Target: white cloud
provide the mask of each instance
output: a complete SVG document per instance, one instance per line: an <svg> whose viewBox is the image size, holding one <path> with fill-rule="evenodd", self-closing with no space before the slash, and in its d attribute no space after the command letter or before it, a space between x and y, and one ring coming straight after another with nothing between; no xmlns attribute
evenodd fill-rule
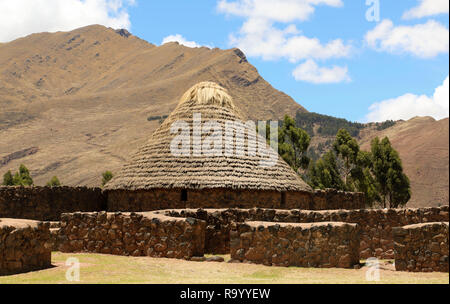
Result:
<svg viewBox="0 0 450 304"><path fill-rule="evenodd" d="M333 83L347 82L351 81L351 80L348 74L348 68L344 67L334 66L330 68L319 67L314 60L307 60L306 62L298 66L292 73L295 79L299 81L303 81L312 83L316 84Z"/></svg>
<svg viewBox="0 0 450 304"><path fill-rule="evenodd" d="M343 5L342 0L240 0L228 2L227 0L219 0L217 7L219 11L227 14L249 18L262 19L285 23L296 21L306 21L315 11L314 5L326 5L335 7L339 7Z"/></svg>
<svg viewBox="0 0 450 304"><path fill-rule="evenodd" d="M162 39L161 45L170 42L177 42L182 45L193 48L201 47L203 46L193 41L189 41L179 34L174 34L176 35L170 35ZM211 47L207 45L203 45L206 47L211 48Z"/></svg>
<svg viewBox="0 0 450 304"><path fill-rule="evenodd" d="M244 21L238 33L231 34L229 40L231 45L239 48L250 57L259 57L265 60L272 60L285 59L293 63L301 61L306 61L296 67L292 74L296 80L314 83L336 83L350 80L347 67L334 66L330 68L319 67L314 60L324 60L332 58L339 58L348 57L352 51L352 46L346 43L341 39L336 39L323 43L317 38L308 37L299 30L295 23L308 20L313 14L317 5L324 5L334 7L344 6L342 0L237 0L233 1L219 0L217 7L218 11L230 15L242 17Z"/></svg>
<svg viewBox="0 0 450 304"><path fill-rule="evenodd" d="M431 116L438 120L449 116L449 79L448 75L443 84L436 89L433 96L430 97L425 95L406 94L397 98L390 99L372 104L369 108L369 113L366 117L366 121L375 122L379 122L387 120L398 120L400 119L407 120L416 116Z"/></svg>
<svg viewBox="0 0 450 304"><path fill-rule="evenodd" d="M320 59L339 58L348 56L351 51L351 46L347 45L340 39L333 40L323 45L318 38L310 38L300 34L300 32L295 25L291 24L283 29L279 29L273 26L271 22L264 19L249 19L243 24L238 35L230 35L230 43L235 46L241 49L249 56L260 57L265 60L272 60L284 58L294 63L306 59Z"/></svg>
<svg viewBox="0 0 450 304"><path fill-rule="evenodd" d="M419 0L421 4L407 11L403 15L403 19L408 19L421 18L441 14L449 13L449 0Z"/></svg>
<svg viewBox="0 0 450 304"><path fill-rule="evenodd" d="M342 0L238 0L234 1L220 0L217 6L218 11L230 15L241 17L245 20L238 33L230 35L230 44L241 49L250 57L260 57L264 60L286 59L294 63L301 60L339 58L348 56L352 49L350 45L346 45L341 39L332 40L323 44L319 39L307 37L298 29L295 23L308 20L314 12L317 5L325 5L335 7L343 6Z"/></svg>
<svg viewBox="0 0 450 304"><path fill-rule="evenodd" d="M448 53L449 49L449 33L448 29L438 22L431 20L424 24L420 24L412 26L395 26L391 20L385 19L365 35L365 40L369 46L379 51L384 51L392 53L408 53L421 58L431 58L443 53Z"/></svg>
<svg viewBox="0 0 450 304"><path fill-rule="evenodd" d="M123 28L130 29L131 25L126 5L134 5L136 0L63 0L9 0L0 2L0 42L7 42L32 33L43 32L67 31L80 27L93 24L99 24L114 28Z"/></svg>

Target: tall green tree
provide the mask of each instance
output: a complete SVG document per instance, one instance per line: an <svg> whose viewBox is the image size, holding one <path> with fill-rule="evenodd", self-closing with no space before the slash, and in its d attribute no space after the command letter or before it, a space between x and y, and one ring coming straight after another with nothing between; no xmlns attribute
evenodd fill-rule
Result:
<svg viewBox="0 0 450 304"><path fill-rule="evenodd" d="M34 183L32 178L28 169L25 165L21 164L19 168L19 173L21 180L23 186L32 186L33 184Z"/></svg>
<svg viewBox="0 0 450 304"><path fill-rule="evenodd" d="M307 176L309 183L313 188L318 189L323 189L330 188L340 190L345 190L345 184L341 177L335 155L332 150L323 155L320 159L315 162L311 162Z"/></svg>
<svg viewBox="0 0 450 304"><path fill-rule="evenodd" d="M380 197L377 188L376 180L374 178L371 172L372 164L372 156L370 152L363 151L359 151L356 160L355 165L352 169L351 174L352 184L355 190L359 192L363 192L365 194L366 206L373 206L374 202L380 201Z"/></svg>
<svg viewBox="0 0 450 304"><path fill-rule="evenodd" d="M348 185L350 184L349 177L351 177L352 170L354 170L358 165L357 161L360 150L359 146L357 142L349 133L346 129L340 129L337 134L335 141L333 144L333 149L337 156L341 158L343 162L343 174L344 182ZM360 169L359 167L355 169Z"/></svg>
<svg viewBox="0 0 450 304"><path fill-rule="evenodd" d="M389 208L395 208L406 205L411 196L410 182L408 177L404 174L401 160L397 151L392 146L388 138L386 137L381 140L377 137L371 142L372 164L372 173L375 179L383 207L386 208L389 203Z"/></svg>
<svg viewBox="0 0 450 304"><path fill-rule="evenodd" d="M3 181L2 185L7 186L13 186L14 184L14 182L12 174L10 170L6 172L3 177Z"/></svg>
<svg viewBox="0 0 450 304"><path fill-rule="evenodd" d="M279 142L278 147L279 153L284 160L296 171L301 168L302 169L307 169L309 164L310 160L306 155L306 153L310 143L310 136L302 129L296 127L295 121L291 116L286 115L283 122L282 126L279 131L279 137L278 135Z"/></svg>
<svg viewBox="0 0 450 304"><path fill-rule="evenodd" d="M102 173L102 186L103 186L113 178L113 173L110 171L104 171L106 172Z"/></svg>
<svg viewBox="0 0 450 304"><path fill-rule="evenodd" d="M371 152L361 151L358 142L350 135L348 131L344 129L340 129L337 134L335 142L333 144L333 150L336 154L340 163L341 173L343 177L345 185L345 190L363 192L365 195L366 205L371 206L375 203L374 202L379 200L379 195L376 186L376 181L371 174L372 162L372 157Z"/></svg>

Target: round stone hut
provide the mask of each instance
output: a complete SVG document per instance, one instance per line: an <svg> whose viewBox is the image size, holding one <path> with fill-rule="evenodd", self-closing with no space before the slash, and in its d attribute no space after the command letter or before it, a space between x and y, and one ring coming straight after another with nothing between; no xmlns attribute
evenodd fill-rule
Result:
<svg viewBox="0 0 450 304"><path fill-rule="evenodd" d="M254 121L245 122L226 89L212 82L201 82L189 89L181 98L176 108L153 134L146 144L136 152L118 173L105 187L108 198L108 211L145 211L174 208L251 208L255 207L289 209L294 208L309 209L312 199L312 190L273 149L268 146L265 139L256 133Z"/></svg>

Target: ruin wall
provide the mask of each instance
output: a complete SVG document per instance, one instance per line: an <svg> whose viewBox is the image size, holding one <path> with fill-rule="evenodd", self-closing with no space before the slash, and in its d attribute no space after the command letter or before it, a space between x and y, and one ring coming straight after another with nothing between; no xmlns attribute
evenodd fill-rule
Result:
<svg viewBox="0 0 450 304"><path fill-rule="evenodd" d="M346 268L352 268L359 263L359 228L356 224L352 224L331 222L302 224L259 222L233 223L230 235L230 248L231 258L243 262L248 262L270 266L286 266L308 267L329 268L333 267Z"/></svg>
<svg viewBox="0 0 450 304"><path fill-rule="evenodd" d="M257 207L262 208L285 209L321 210L348 209L364 209L364 194L339 191L331 189L323 190L318 190L314 192L296 192L290 191L286 192L255 190L206 189L198 190L185 190L185 196L183 200L182 189L154 189L156 190L145 191L141 190L137 191L113 190L107 192L108 200L108 211L112 212L119 211L136 212L160 210L164 209L199 208L252 208Z"/></svg>
<svg viewBox="0 0 450 304"><path fill-rule="evenodd" d="M58 249L63 252L87 252L131 256L144 256L188 259L193 256L203 256L204 248L205 222L194 218L171 218L166 216L150 213L108 213L104 212L82 213L66 213L61 216L61 226L58 237Z"/></svg>
<svg viewBox="0 0 450 304"><path fill-rule="evenodd" d="M397 271L424 272L430 272L434 271L445 272L449 272L449 222L435 222L433 223L428 223L409 225L402 227L393 228L394 239L395 243L394 247L395 253L395 266Z"/></svg>
<svg viewBox="0 0 450 304"><path fill-rule="evenodd" d="M333 190L318 190L313 193L305 192L292 192L262 191L218 189L192 190L187 190L187 201L182 200L180 189L157 189L150 191L123 191L119 190L104 192L99 188L77 187L44 187L36 186L30 187L0 186L0 217L38 220L45 221L59 221L62 213L107 211L112 212L140 212L167 209L196 208L255 208L319 210L326 209L357 209L364 208L364 195L360 193L351 193Z"/></svg>
<svg viewBox="0 0 450 304"><path fill-rule="evenodd" d="M0 218L0 275L10 275L30 271L43 269L51 266L51 249L49 224L30 220Z"/></svg>
<svg viewBox="0 0 450 304"><path fill-rule="evenodd" d="M0 186L0 217L8 218L29 219L44 221L59 221L62 213L82 211L87 212L106 210L106 198L100 188L76 187L42 187L38 186L28 187L15 187Z"/></svg>
<svg viewBox="0 0 450 304"><path fill-rule="evenodd" d="M156 211L159 213L176 217L192 217L206 221L205 252L210 253L229 253L229 234L233 222L258 221L285 223L341 222L358 224L361 230L360 239L360 256L362 260L372 257L387 259L394 259L394 241L392 233L392 228L413 224L432 222L447 222L449 219L448 206L436 207L413 209L382 209L317 211L303 210L281 210L256 208L250 209L185 209Z"/></svg>

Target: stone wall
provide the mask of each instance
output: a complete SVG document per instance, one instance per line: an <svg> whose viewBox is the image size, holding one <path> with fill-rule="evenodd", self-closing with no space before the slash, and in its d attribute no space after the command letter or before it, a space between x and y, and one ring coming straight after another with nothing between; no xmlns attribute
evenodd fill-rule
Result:
<svg viewBox="0 0 450 304"><path fill-rule="evenodd" d="M316 267L327 268L334 267L345 268L352 268L359 263L359 229L356 224L339 223L333 222L301 224L260 222L233 223L230 235L230 251L232 259L259 264L278 266Z"/></svg>
<svg viewBox="0 0 450 304"><path fill-rule="evenodd" d="M59 221L62 213L81 211L88 212L106 210L106 199L100 188L74 187L8 187L0 186L0 217L40 220L43 221Z"/></svg>
<svg viewBox="0 0 450 304"><path fill-rule="evenodd" d="M340 210L320 211L298 210L281 210L254 208L250 209L209 209L201 210L191 209L158 211L159 213L177 217L193 217L206 221L205 251L209 253L229 253L229 233L233 222L255 221L301 223L326 222L340 222L355 223L359 225L361 230L360 255L362 259L373 257L388 259L394 259L394 242L392 234L392 228L418 223L449 221L448 206L416 209L396 209Z"/></svg>
<svg viewBox="0 0 450 304"><path fill-rule="evenodd" d="M219 253L217 245L227 243L226 247L220 247L221 253L227 248L233 259L246 262L263 263L267 265L318 267L340 267L349 268L359 263L359 230L357 224L337 223L314 223L310 224L288 223L247 222L243 223L229 222L227 232L222 235L219 242L213 243L212 233L208 237L209 244L206 244L207 222L199 218L217 219L220 213L215 212L210 217L205 210L190 211L182 210L177 214L184 217L174 217L167 215L170 211L133 213L109 213L103 212L62 214L56 242L59 250L63 252L91 252L107 254L191 259L203 256L208 245L211 253ZM243 240L250 231L254 234L248 244ZM193 212L197 218L190 217L188 212ZM246 214L234 213L235 217ZM213 227L208 227L210 234ZM263 253L263 258L259 259L254 257L260 257Z"/></svg>
<svg viewBox="0 0 450 304"><path fill-rule="evenodd" d="M340 191L333 189L327 189L325 190L316 190L313 195L313 201L312 205L308 210L332 210L343 209L347 210L360 209L365 209L365 198L364 193L356 192L348 192ZM306 208L290 208L293 209L308 209Z"/></svg>
<svg viewBox="0 0 450 304"><path fill-rule="evenodd" d="M46 268L51 266L51 246L50 239L49 224L30 220L14 219L3 219L0 219L0 275L8 275L13 274Z"/></svg>
<svg viewBox="0 0 450 304"><path fill-rule="evenodd" d="M355 249L358 253L358 258L365 259L371 257L386 259L394 259L394 242L393 231L398 227L416 223L420 223L448 221L448 206L438 208L367 210L333 210L323 211L301 210L283 210L255 208L251 209L173 209L134 213L75 213L63 215L58 237L59 250L66 252L92 252L143 256L189 258L207 253L217 254L236 253L239 260L243 260L247 251L254 252L253 246L263 247L275 257L274 261L265 255L263 260L256 261L268 264L306 265L306 261L315 267L344 267L340 257L345 256L344 261L349 261L347 254ZM335 255L337 247L323 248L324 252L320 259L311 252L301 261L294 252L293 235L299 231L310 231L305 234L309 236L316 230L333 244L340 244L339 255L337 260L330 258L326 260L325 256ZM233 231L239 230L243 222L248 232L257 233L267 230L271 233L268 243L256 243L248 247L236 247L236 243L232 243ZM283 259L279 255L280 238L284 238L283 234L291 235L288 239L292 239L282 253ZM356 236L351 228L345 228L348 234L338 234L340 227L358 227ZM272 233L273 227L283 227L281 235ZM318 241L314 248L325 246L323 241ZM247 222L259 222L256 228L251 224ZM349 260L353 263L355 255L351 254ZM330 225L326 222L337 222L341 224ZM245 258L246 260L255 262L256 260ZM350 240L357 243L349 245ZM423 236L431 239L435 236ZM289 256L295 257L293 261Z"/></svg>
<svg viewBox="0 0 450 304"><path fill-rule="evenodd" d="M263 208L288 209L318 210L341 209L360 209L364 208L364 193L353 193L338 191L331 189L314 191L314 193L306 192L289 192L246 190L216 189L192 190L187 190L183 200L182 189L157 189L149 191L135 191L115 190L107 192L108 200L108 211L112 212L119 211L135 212L168 209L191 208L252 208L256 207Z"/></svg>
<svg viewBox="0 0 450 304"><path fill-rule="evenodd" d="M109 254L133 256L144 256L188 259L193 256L203 256L204 248L205 222L194 218L173 218L149 212L143 213L118 213L96 212L92 213L80 213L62 214L61 219L61 225L58 238L59 250L63 252L91 252Z"/></svg>
<svg viewBox="0 0 450 304"><path fill-rule="evenodd" d="M223 208L227 207L238 208L250 208L257 206L271 208L280 206L282 199L281 193L276 191L259 191L237 190L222 189L186 190L186 200L182 199L182 189L157 189L149 191L126 191L120 190L108 191L108 211L132 211L136 212L178 208ZM310 194L304 192L307 202L304 206L309 206ZM302 194L295 198L297 202L301 200Z"/></svg>
<svg viewBox="0 0 450 304"><path fill-rule="evenodd" d="M395 243L395 266L397 271L426 272L436 271L445 272L449 272L449 222L437 222L433 223L429 223L409 225L402 227L393 228L393 232Z"/></svg>
<svg viewBox="0 0 450 304"><path fill-rule="evenodd" d="M251 220L255 218L251 214L252 211L257 209L175 209L173 210L168 210L154 211L158 214L164 214L173 217L181 217L183 218L190 217L202 220L206 222L205 235L205 253L216 254L226 254L230 252L230 235L231 225L235 222L243 222L247 220Z"/></svg>
<svg viewBox="0 0 450 304"><path fill-rule="evenodd" d="M179 190L163 189L157 189L152 191L127 191L121 190L107 191L107 210L110 212L116 212L120 211L127 212L133 212L150 211L163 209L180 208L185 208L185 202L181 202L181 193Z"/></svg>
<svg viewBox="0 0 450 304"><path fill-rule="evenodd" d="M253 208L296 209L311 210L334 209L344 208L349 209L356 209L363 208L364 198L363 193L348 193L329 189L317 191L313 193L305 192L296 192L258 191L222 189L206 190L186 190L186 201L182 197L182 190L176 189L158 189L150 191L125 191L117 190L104 193L100 188L74 187L8 187L0 186L0 217L29 219L45 221L59 221L61 213L109 211L137 212L167 209L194 208Z"/></svg>

